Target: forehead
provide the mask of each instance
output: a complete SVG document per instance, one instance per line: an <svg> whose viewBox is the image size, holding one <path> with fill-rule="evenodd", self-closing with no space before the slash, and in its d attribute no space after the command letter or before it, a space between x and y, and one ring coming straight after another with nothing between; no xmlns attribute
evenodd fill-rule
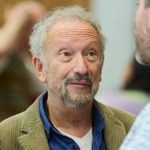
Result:
<svg viewBox="0 0 150 150"><path fill-rule="evenodd" d="M139 3L143 3L144 7L146 8L150 7L150 0L137 0L138 5Z"/></svg>
<svg viewBox="0 0 150 150"><path fill-rule="evenodd" d="M150 0L138 0L138 5L136 13L136 19L139 18L143 20L143 21L147 21L145 19L145 16L150 16Z"/></svg>
<svg viewBox="0 0 150 150"><path fill-rule="evenodd" d="M85 37L89 38L87 37L94 38L99 38L99 36L97 32L92 25L87 22L79 20L74 20L70 19L68 20L60 21L56 22L50 30L49 29L48 35L50 36L54 36L60 38L67 38L69 35L70 39L72 37Z"/></svg>

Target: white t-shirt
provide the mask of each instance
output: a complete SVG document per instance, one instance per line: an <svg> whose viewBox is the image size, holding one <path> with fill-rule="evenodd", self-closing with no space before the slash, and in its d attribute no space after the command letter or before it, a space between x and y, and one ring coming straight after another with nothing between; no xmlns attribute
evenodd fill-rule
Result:
<svg viewBox="0 0 150 150"><path fill-rule="evenodd" d="M62 134L72 139L77 143L80 148L80 150L86 150L84 149L88 150L92 150L92 143L93 139L92 132L92 128L81 138L76 137L66 133L57 128Z"/></svg>

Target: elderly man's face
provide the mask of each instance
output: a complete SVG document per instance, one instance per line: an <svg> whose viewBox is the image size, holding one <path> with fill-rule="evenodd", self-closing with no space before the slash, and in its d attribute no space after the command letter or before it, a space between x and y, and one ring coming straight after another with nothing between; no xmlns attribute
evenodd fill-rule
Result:
<svg viewBox="0 0 150 150"><path fill-rule="evenodd" d="M139 0L139 3L136 14L135 23L136 23L135 34L137 45L138 50L140 55L143 60L143 62L150 65L150 7L145 7L144 0Z"/></svg>
<svg viewBox="0 0 150 150"><path fill-rule="evenodd" d="M83 106L91 102L98 89L99 83L101 79L101 72L103 61L103 54L100 49L99 36L93 27L89 23L77 20L66 20L63 22L57 22L48 33L48 36L45 47L45 51L47 62L47 78L49 90L49 93L53 93L57 97L67 104L67 106L72 107L78 107Z"/></svg>

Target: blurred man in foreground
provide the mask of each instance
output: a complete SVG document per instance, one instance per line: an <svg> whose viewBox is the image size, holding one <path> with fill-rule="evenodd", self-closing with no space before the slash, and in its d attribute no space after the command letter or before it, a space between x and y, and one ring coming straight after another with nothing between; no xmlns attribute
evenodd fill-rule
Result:
<svg viewBox="0 0 150 150"><path fill-rule="evenodd" d="M139 2L136 14L135 23L136 23L135 34L137 45L137 50L138 48L137 55L137 60L144 65L149 65L150 67L150 0L139 0ZM137 118L127 137L122 145L120 149L123 150L149 150L150 148L150 102L142 111L138 117Z"/></svg>

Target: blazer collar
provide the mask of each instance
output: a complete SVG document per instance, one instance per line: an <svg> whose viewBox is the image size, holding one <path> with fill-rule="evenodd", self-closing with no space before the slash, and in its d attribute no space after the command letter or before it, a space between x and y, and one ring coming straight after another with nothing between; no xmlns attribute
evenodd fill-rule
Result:
<svg viewBox="0 0 150 150"><path fill-rule="evenodd" d="M33 104L24 112L24 117L21 123L21 135L22 136L18 137L19 142L23 148L25 150L37 149L40 150L49 150L49 148L47 140L41 118L40 119L39 104L39 98L37 98Z"/></svg>
<svg viewBox="0 0 150 150"><path fill-rule="evenodd" d="M40 150L49 150L49 147L46 135L44 129L44 125L43 127L42 121L40 117L39 102L40 97L38 97L32 105L23 113L24 115L24 117L21 123L21 134L18 138L19 142L23 148L25 150L37 149ZM111 108L108 107L102 104L95 101L94 101L101 114L104 118L105 125L104 130L104 136L106 145L108 150L115 150L119 147L126 135L126 131L123 122L117 118ZM34 140L34 144L33 142Z"/></svg>
<svg viewBox="0 0 150 150"><path fill-rule="evenodd" d="M126 133L125 127L122 121L117 118L114 114L114 113L111 108L104 105L100 103L96 102L96 106L97 105L100 112L104 118L105 127L104 128L104 137L106 146L108 150L117 150L120 146L123 141L124 137L125 139Z"/></svg>

